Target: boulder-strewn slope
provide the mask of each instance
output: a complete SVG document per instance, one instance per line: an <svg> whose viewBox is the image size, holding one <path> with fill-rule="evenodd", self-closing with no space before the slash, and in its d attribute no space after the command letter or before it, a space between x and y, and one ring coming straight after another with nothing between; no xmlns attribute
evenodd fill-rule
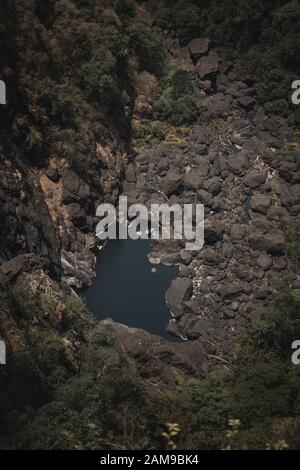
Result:
<svg viewBox="0 0 300 470"><path fill-rule="evenodd" d="M202 203L205 207L205 247L200 251L185 251L183 241L155 242L151 256L165 264L175 264L179 266L181 275L193 281L193 296L185 297L185 291L172 285L167 296L168 303L176 321L171 320L169 330L192 340L198 339L205 343L210 354L225 357L233 352L232 341L250 319L260 318L270 311L276 281L287 279L293 282L298 280L297 272L287 257L285 241L287 227L300 216L300 163L298 150L291 150L293 142L298 142L298 134L276 115L267 115L256 100L255 82L239 61L224 60L214 49L210 50L208 39L193 40L189 45L190 59L186 48L173 50L173 57L180 58L180 65L190 72L194 83L202 92L202 110L198 123L189 127L189 134L176 144L161 143L146 147L134 160L135 184L128 179L123 185L130 199L149 205L154 202L173 204Z"/></svg>

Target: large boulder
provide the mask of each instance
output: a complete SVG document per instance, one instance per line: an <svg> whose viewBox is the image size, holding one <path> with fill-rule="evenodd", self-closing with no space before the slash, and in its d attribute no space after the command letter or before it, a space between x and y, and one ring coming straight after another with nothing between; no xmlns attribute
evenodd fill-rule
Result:
<svg viewBox="0 0 300 470"><path fill-rule="evenodd" d="M240 105L244 108L249 111L250 110L255 106L256 102L255 98L254 98L250 96L243 96L239 98L238 97L238 101Z"/></svg>
<svg viewBox="0 0 300 470"><path fill-rule="evenodd" d="M208 192L214 194L212 195L216 195L221 191L222 187L222 181L221 179L217 177L214 177L209 179L204 183L204 187Z"/></svg>
<svg viewBox="0 0 300 470"><path fill-rule="evenodd" d="M188 45L188 48L192 58L195 61L199 60L203 55L206 55L209 51L209 46L210 42L208 38L195 38L197 39L193 39Z"/></svg>
<svg viewBox="0 0 300 470"><path fill-rule="evenodd" d="M287 186L285 182L279 186L278 191L279 192L282 205L288 209L290 211L292 207L292 206L300 204L300 185L298 184L291 186Z"/></svg>
<svg viewBox="0 0 300 470"><path fill-rule="evenodd" d="M280 165L278 172L279 176L289 182L292 180L293 176L297 173L298 167L297 163L288 161L283 161Z"/></svg>
<svg viewBox="0 0 300 470"><path fill-rule="evenodd" d="M95 272L96 258L94 254L88 249L84 248L82 251L73 253L73 252L62 250L61 259L64 272L63 279L66 284L77 289L81 289L86 286L90 286L92 284L92 280L95 276Z"/></svg>
<svg viewBox="0 0 300 470"><path fill-rule="evenodd" d="M252 189L255 189L259 187L263 184L264 184L267 178L267 171L262 171L264 172L259 173L255 171L251 171L246 177L244 180L244 184Z"/></svg>
<svg viewBox="0 0 300 470"><path fill-rule="evenodd" d="M227 284L220 286L217 290L218 293L223 300L228 299L233 299L238 296L244 292L244 288L242 284L235 282L233 283Z"/></svg>
<svg viewBox="0 0 300 470"><path fill-rule="evenodd" d="M273 263L272 258L269 256L265 254L261 254L257 260L257 265L264 271L266 271L270 269Z"/></svg>
<svg viewBox="0 0 300 470"><path fill-rule="evenodd" d="M223 174L223 173L226 169L226 164L224 156L220 154L217 154L214 159L213 162L214 169L217 175L218 174Z"/></svg>
<svg viewBox="0 0 300 470"><path fill-rule="evenodd" d="M185 175L183 181L184 187L189 190L195 191L201 187L202 185L201 181L201 177L204 173L200 170L196 169L197 170L192 170Z"/></svg>
<svg viewBox="0 0 300 470"><path fill-rule="evenodd" d="M262 213L263 214L267 214L269 207L270 209L271 203L271 197L267 195L261 194L257 194L252 197L251 204L251 209L256 212Z"/></svg>
<svg viewBox="0 0 300 470"><path fill-rule="evenodd" d="M245 141L244 144L244 150L251 153L256 157L261 156L264 161L268 163L271 163L274 159L276 155L276 153L262 141L255 136L253 136Z"/></svg>
<svg viewBox="0 0 300 470"><path fill-rule="evenodd" d="M176 169L172 169L168 170L167 174L161 179L160 184L160 188L162 192L168 196L169 196L175 193L179 187L182 177L181 173L175 168Z"/></svg>
<svg viewBox="0 0 300 470"><path fill-rule="evenodd" d="M210 332L211 333L213 326L211 321L207 319L203 318L197 319L199 318L192 318L194 317L187 319L184 326L185 332L188 339L194 340L199 338L200 337L205 338L209 337Z"/></svg>
<svg viewBox="0 0 300 470"><path fill-rule="evenodd" d="M212 207L214 202L214 199L212 195L208 192L204 190L200 190L197 192L198 200L199 202L203 204L207 207Z"/></svg>
<svg viewBox="0 0 300 470"><path fill-rule="evenodd" d="M68 204L72 202L76 202L81 201L87 203L90 199L91 195L89 185L78 176L73 170L69 168L64 168L62 176L62 201L64 204Z"/></svg>
<svg viewBox="0 0 300 470"><path fill-rule="evenodd" d="M260 251L264 251L268 253L277 255L283 253L284 251L285 238L283 232L279 231L281 230L271 231L265 233L260 230L254 230L249 236L248 240L250 245L252 249Z"/></svg>
<svg viewBox="0 0 300 470"><path fill-rule="evenodd" d="M247 156L245 152L240 152L236 154L228 157L226 161L227 166L229 170L233 173L237 175L241 175L245 170L249 168L249 162Z"/></svg>
<svg viewBox="0 0 300 470"><path fill-rule="evenodd" d="M214 129L207 127L202 126L204 125L194 125L191 130L191 140L193 141L193 145L197 144L198 145L203 145L210 146L215 140L215 133Z"/></svg>
<svg viewBox="0 0 300 470"><path fill-rule="evenodd" d="M220 117L226 117L231 113L232 109L232 100L230 96L226 96L222 93L218 93L213 95L209 96L203 100L203 103L207 110L214 115Z"/></svg>
<svg viewBox="0 0 300 470"><path fill-rule="evenodd" d="M206 56L203 56L197 61L196 68L198 75L201 80L208 79L213 76L218 72L219 66L219 58L216 52L212 51Z"/></svg>
<svg viewBox="0 0 300 470"><path fill-rule="evenodd" d="M220 264L223 260L221 256L217 251L212 248L208 248L203 251L203 263L206 265L216 265Z"/></svg>
<svg viewBox="0 0 300 470"><path fill-rule="evenodd" d="M218 241L222 240L224 231L224 227L222 223L220 221L212 220L205 220L205 242L209 244L213 244L218 242Z"/></svg>
<svg viewBox="0 0 300 470"><path fill-rule="evenodd" d="M192 281L188 278L184 277L182 278L178 278L173 281L172 282L167 292L166 297L166 302L170 311L175 318L179 318L183 315L184 309L184 302L189 301L193 293L193 286Z"/></svg>
<svg viewBox="0 0 300 470"><path fill-rule="evenodd" d="M234 243L239 242L245 237L247 231L247 227L245 225L241 224L234 224L231 226L230 233L230 241Z"/></svg>

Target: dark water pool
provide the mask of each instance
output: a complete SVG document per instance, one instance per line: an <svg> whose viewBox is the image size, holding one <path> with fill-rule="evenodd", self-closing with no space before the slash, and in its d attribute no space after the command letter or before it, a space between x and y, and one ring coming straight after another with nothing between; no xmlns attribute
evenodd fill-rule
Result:
<svg viewBox="0 0 300 470"><path fill-rule="evenodd" d="M172 341L179 341L167 333L166 329L170 315L165 302L165 294L172 280L177 277L178 273L176 267L154 266L148 262L148 254L151 250L151 240L133 240L111 240L98 256L95 279L92 286L83 294L88 308L98 319L111 318L115 321L129 326L143 329L149 332L166 338ZM153 267L157 269L155 273L151 272Z"/></svg>

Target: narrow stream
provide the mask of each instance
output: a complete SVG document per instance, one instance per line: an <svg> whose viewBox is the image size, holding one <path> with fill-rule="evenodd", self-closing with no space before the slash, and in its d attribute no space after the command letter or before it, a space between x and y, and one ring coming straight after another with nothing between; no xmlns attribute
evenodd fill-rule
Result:
<svg viewBox="0 0 300 470"><path fill-rule="evenodd" d="M86 304L89 309L95 316L99 320L106 318L111 318L115 321L133 327L142 329L165 338L171 341L179 341L165 331L170 318L170 314L165 302L165 294L172 280L178 276L177 267L154 266L149 263L148 254L151 250L151 240L126 240L111 240L103 250L99 253L96 268L96 277L91 287L87 289L84 295Z"/></svg>

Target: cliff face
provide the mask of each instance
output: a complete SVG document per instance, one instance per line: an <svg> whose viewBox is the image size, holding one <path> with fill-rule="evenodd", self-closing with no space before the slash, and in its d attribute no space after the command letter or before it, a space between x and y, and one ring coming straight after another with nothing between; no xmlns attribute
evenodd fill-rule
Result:
<svg viewBox="0 0 300 470"><path fill-rule="evenodd" d="M41 257L46 269L54 276L59 277L61 264L60 259L60 243L56 236L55 229L51 220L50 213L43 193L38 180L32 168L24 163L21 159L19 155L9 155L1 153L1 183L0 187L1 209L1 260L4 262L18 255L26 253L33 253Z"/></svg>
<svg viewBox="0 0 300 470"><path fill-rule="evenodd" d="M1 106L0 198L3 202L1 209L1 258L4 262L20 254L32 253L41 258L46 270L58 279L64 270L64 277L68 284L78 288L89 285L94 274L95 259L90 250L96 246L93 238L95 206L103 200L115 201L118 195L129 138L129 122L128 117L130 102L130 79L125 80L128 72L126 57L110 51L114 46L114 39L102 39L106 49L99 49L95 59L90 48L92 40L95 50L101 34L121 35L122 24L111 8L104 9L91 4L85 13L70 3L25 1L19 2L4 1L1 6L1 37L3 46L0 58L0 69L7 88L7 106ZM98 61L108 74L101 87L97 77L91 77L99 66ZM126 94L125 103L121 96L122 92Z"/></svg>
<svg viewBox="0 0 300 470"><path fill-rule="evenodd" d="M0 260L1 264L0 289L0 336L7 344L8 366L0 371L0 392L5 398L5 404L0 411L3 432L8 432L11 409L21 410L26 403L36 406L48 399L52 386L47 379L60 364L68 375L77 371L77 351L85 341L93 322L74 292L68 287L79 289L90 284L94 275L95 259L94 217L96 206L103 201L115 202L120 189L129 140L129 123L132 89L130 83L126 54L120 54L115 45L122 33L123 25L108 3L103 7L97 2L87 2L86 8L77 8L76 2L46 1L4 1L0 5L0 76L5 82L7 90L7 105L0 107ZM40 347L44 341L52 343L44 358ZM53 364L47 363L54 351L60 351ZM106 73L103 83L99 83L99 77ZM33 344L40 350L33 351Z"/></svg>
<svg viewBox="0 0 300 470"><path fill-rule="evenodd" d="M20 415L26 406L37 408L50 401L57 386L80 373L85 355L85 349L94 336L106 336L115 325L99 325L93 333L93 321L74 291L90 284L94 274L96 241L94 235L96 206L104 201L116 203L124 176L130 142L130 121L134 103L134 78L138 67L135 53L128 49L128 13L120 8L119 17L111 7L113 2L87 2L84 8L78 2L52 1L7 1L1 3L0 31L3 48L0 55L0 70L7 87L7 105L0 108L1 127L0 132L0 221L1 225L0 242L0 336L7 344L7 366L0 369L0 392L2 399L0 409L0 431L5 437L0 446L11 446L18 428ZM156 382L160 388L173 389L176 381L175 367L190 375L202 376L204 372L195 357L202 355L202 345L171 345L146 333L119 326L116 330L116 342L120 342L120 357L115 358L115 349L109 346L99 357L119 368L134 361L143 381ZM141 341L149 351L146 368ZM136 44L140 29L133 27Z"/></svg>

